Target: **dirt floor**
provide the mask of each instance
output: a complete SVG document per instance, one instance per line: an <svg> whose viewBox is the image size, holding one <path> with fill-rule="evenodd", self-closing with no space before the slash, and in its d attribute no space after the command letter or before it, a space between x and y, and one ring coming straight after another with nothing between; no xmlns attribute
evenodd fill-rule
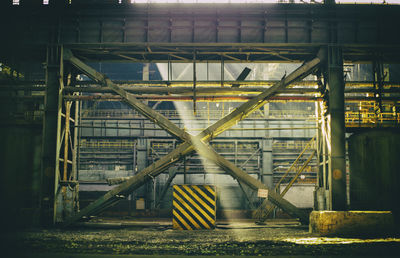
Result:
<svg viewBox="0 0 400 258"><path fill-rule="evenodd" d="M267 221L266 225L256 225L251 221L233 221L220 222L215 230L180 231L173 230L170 221L129 219L121 220L99 219L98 220L79 225L78 227L65 229L30 229L3 236L2 243L8 243L7 248L12 251L6 256L11 257L115 257L121 255L148 255L152 257L168 255L172 257L177 255L236 256L292 256L296 255L307 256L377 256L381 257L394 256L400 252L400 237L372 239L334 238L320 237L309 233L307 226L300 225L297 221L285 220Z"/></svg>

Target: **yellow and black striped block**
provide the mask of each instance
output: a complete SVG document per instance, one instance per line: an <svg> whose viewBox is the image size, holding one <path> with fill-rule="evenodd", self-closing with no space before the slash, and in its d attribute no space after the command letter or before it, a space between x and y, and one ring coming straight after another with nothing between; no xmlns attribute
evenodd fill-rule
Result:
<svg viewBox="0 0 400 258"><path fill-rule="evenodd" d="M173 228L181 230L210 229L215 228L216 216L216 190L215 186L205 185L173 185Z"/></svg>

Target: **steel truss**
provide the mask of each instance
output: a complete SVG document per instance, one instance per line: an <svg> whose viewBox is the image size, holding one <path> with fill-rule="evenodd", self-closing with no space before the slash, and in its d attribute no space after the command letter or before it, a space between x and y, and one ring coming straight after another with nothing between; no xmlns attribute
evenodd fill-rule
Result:
<svg viewBox="0 0 400 258"><path fill-rule="evenodd" d="M100 1L95 4L50 5L43 8L42 3L30 5L25 1L20 7L2 7L0 18L3 24L13 24L5 27L3 33L8 36L0 43L4 58L11 60L17 56L21 59L42 59L50 36L55 33L54 42L72 48L76 56L94 61L151 62L191 62L195 58L197 62L291 62L304 60L312 56L319 47L330 43L342 47L344 59L352 62L372 60L375 54L381 54L383 60L398 61L400 58L399 37L396 26L400 7L395 5L332 5L308 4L289 5L283 4L221 5L159 5L155 4L143 5L123 5L115 4L106 6Z"/></svg>
<svg viewBox="0 0 400 258"><path fill-rule="evenodd" d="M202 156L210 160L223 169L237 180L242 182L254 190L263 189L269 189L260 181L255 179L226 159L218 154L214 149L207 144L210 140L236 124L245 118L250 114L264 105L270 97L274 95L276 92L285 88L292 83L302 79L313 72L320 65L323 58L321 53L316 57L310 61L306 62L293 72L274 85L255 97L246 102L226 116L194 137L178 127L166 118L138 100L134 96L115 84L103 74L99 73L74 56L71 51L65 49L63 58L84 73L93 80L111 89L120 96L132 107L176 138L183 141L177 148L167 155L152 164L90 204L75 215L67 219L64 224L66 226L73 224L81 219L95 214L114 204L163 171L171 165L196 150ZM277 194L273 191L269 191L268 199L292 216L297 217L304 223L308 223L308 218L307 214L300 210Z"/></svg>

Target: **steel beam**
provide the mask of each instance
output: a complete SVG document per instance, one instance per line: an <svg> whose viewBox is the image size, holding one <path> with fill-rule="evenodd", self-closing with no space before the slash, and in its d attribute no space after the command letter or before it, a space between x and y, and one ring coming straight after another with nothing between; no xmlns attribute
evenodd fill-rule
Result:
<svg viewBox="0 0 400 258"><path fill-rule="evenodd" d="M233 163L229 161L219 154L212 148L196 138L197 137L193 137L192 139L198 153L202 156L206 158L214 163L220 167L233 177L238 180L242 182L254 190L263 189L268 189L268 200L281 208L290 215L294 217L298 217L303 224L308 224L309 220L307 213L299 209L276 193L272 191L260 181L251 176L247 173L238 167Z"/></svg>
<svg viewBox="0 0 400 258"><path fill-rule="evenodd" d="M134 96L115 84L103 74L99 73L92 68L81 61L77 58L73 56L70 50L64 52L64 59L67 60L77 68L82 71L90 78L106 86L122 97L128 104L139 112L146 117L157 124L164 129L173 136L179 139L188 140L188 134L166 118L160 114L138 100Z"/></svg>
<svg viewBox="0 0 400 258"><path fill-rule="evenodd" d="M286 170L285 174L283 175L279 181L275 186L274 191L277 192L280 186L280 185L290 172L295 166L303 155L311 146L311 145L314 141L315 137L313 137L307 144L305 147L297 157L290 167ZM268 204L268 200L265 200L257 209L253 217L263 218L263 213L266 208ZM269 209L266 213L266 215L264 215L265 219L268 215L271 209ZM265 220L259 219L259 221L257 222L261 222L265 221ZM318 129L318 127L315 128Z"/></svg>
<svg viewBox="0 0 400 258"><path fill-rule="evenodd" d="M346 193L346 169L345 130L344 89L343 66L342 50L338 47L328 47L327 54L327 64L326 71L329 102L328 103L328 112L331 118L328 120L330 131L329 131L331 142L331 151L329 154L331 164L330 168L329 175L330 207L333 210L347 210Z"/></svg>
<svg viewBox="0 0 400 258"><path fill-rule="evenodd" d="M248 101L244 103L229 114L214 124L210 126L197 136L206 142L220 134L227 129L235 125L256 110L263 106L271 96L273 96L278 91L283 89L290 84L295 82L304 78L315 70L317 66L321 63L321 57L316 57L310 61L305 63L290 74L282 79L282 80L255 97Z"/></svg>
<svg viewBox="0 0 400 258"><path fill-rule="evenodd" d="M309 164L316 153L315 149L310 156L308 158L300 169L281 193L280 194L276 193L278 195L282 198L288 191L295 182L306 167ZM259 214L259 218L256 223L259 224L265 223L264 222L275 207L274 206L276 205L271 206L265 211L266 208L268 204L268 201L271 201L273 203L272 201L268 199L269 200L265 199L259 208L260 213ZM275 189L276 190L278 186L279 188L279 183Z"/></svg>
<svg viewBox="0 0 400 258"><path fill-rule="evenodd" d="M165 184L163 190L162 190L158 200L155 206L157 209L161 204L161 203L165 196L167 192L169 187L173 180L176 176L177 175L177 171L172 171L174 172L170 173L166 183Z"/></svg>
<svg viewBox="0 0 400 258"><path fill-rule="evenodd" d="M133 5L127 6L115 4L106 8L98 4L94 5L69 6L61 9L47 8L33 8L22 4L17 8L3 8L2 22L14 25L9 27L5 26L3 33L8 36L1 43L2 59L14 57L39 59L43 48L48 42L49 31L55 29L61 32L56 42L79 51L80 56L93 60L135 62L156 61L173 62L179 61L186 62L192 60L195 52L197 61L205 60L214 61L226 58L225 62L261 62L302 60L313 55L315 49L323 45L333 43L327 30L331 27L339 28L337 37L339 41L334 43L343 47L344 54L351 61L370 60L375 53L383 52L383 60L399 60L399 47L400 37L395 32L400 7L395 5L334 5L335 9L328 5L284 5L268 4L246 5L189 5ZM32 33L19 33L26 29L26 24L30 25Z"/></svg>
<svg viewBox="0 0 400 258"><path fill-rule="evenodd" d="M58 187L57 185L58 181L58 149L57 142L60 137L60 131L58 130L60 122L60 111L62 98L60 88L61 88L60 84L59 75L62 70L60 59L60 48L57 46L50 46L47 50L46 75L46 83L45 108L43 126L42 157L41 194L40 204L41 208L41 224L47 226L53 224L54 220L55 206L55 192Z"/></svg>
<svg viewBox="0 0 400 258"><path fill-rule="evenodd" d="M194 149L192 145L187 142L185 142L180 145L174 150L170 153L159 160L153 163L126 181L114 188L98 199L87 206L74 216L66 220L63 226L68 226L84 217L87 217L95 214L109 207L110 204L113 204L122 198L126 197L133 191L137 189L144 184L149 181L154 177L158 175L170 166L179 160L184 156L192 153Z"/></svg>
<svg viewBox="0 0 400 258"><path fill-rule="evenodd" d="M236 80L237 81L244 81L251 71L251 69L247 67L245 67L243 71L241 73ZM238 87L241 85L239 84L232 84L232 87Z"/></svg>
<svg viewBox="0 0 400 258"><path fill-rule="evenodd" d="M152 86L125 86L117 85L121 88L125 90L129 93L136 94L156 94L157 96L169 94L181 94L185 96L193 96L193 87L180 87ZM239 86L235 88L221 87L196 87L196 93L200 95L207 95L214 96L215 94L222 95L256 94L259 94L266 90L269 87L252 87L238 88ZM76 92L99 93L113 93L113 91L109 89L102 87L65 87L64 91L69 92ZM300 88L290 88L277 92L280 93L290 94L299 93L317 93L318 89L315 87L302 87ZM369 89L360 89L355 92L368 92ZM11 88L10 86L9 90L17 90L17 87ZM386 92L398 92L400 91L390 90ZM371 88L369 91L374 91Z"/></svg>
<svg viewBox="0 0 400 258"><path fill-rule="evenodd" d="M83 70L89 77L108 86L125 99L132 107L175 136L185 141L176 149L140 172L125 182L110 191L67 221L64 225L68 225L78 220L84 216L92 215L94 212L98 212L107 207L117 199L130 193L183 157L194 151L194 145L201 146L200 152L205 155L230 174L240 180L254 189L268 189L261 182L253 178L230 162L221 157L211 148L204 144L221 133L237 123L259 108L264 105L268 98L294 81L302 79L313 71L321 62L320 58L318 57L304 64L288 76L284 78L278 83L259 95L245 103L222 119L206 129L198 135L192 137L167 119L142 103L125 91L114 84L103 75L99 75L89 69L84 71L86 65L75 59L72 54L64 57L78 68ZM303 222L307 222L308 218L295 207L285 200L281 199L273 194L271 198L278 205L290 214L298 216ZM210 151L202 151L207 147Z"/></svg>

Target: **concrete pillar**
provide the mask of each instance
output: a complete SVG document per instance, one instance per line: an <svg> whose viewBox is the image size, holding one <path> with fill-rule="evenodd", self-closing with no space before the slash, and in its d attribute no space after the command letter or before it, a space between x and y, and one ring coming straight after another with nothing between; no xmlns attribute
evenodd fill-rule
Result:
<svg viewBox="0 0 400 258"><path fill-rule="evenodd" d="M53 221L55 178L56 152L57 130L59 89L60 51L59 46L50 46L47 51L46 84L45 106L43 124L42 160L41 205L41 225L51 225Z"/></svg>
<svg viewBox="0 0 400 258"><path fill-rule="evenodd" d="M330 118L328 121L330 130L329 131L331 142L331 149L329 156L331 164L328 177L329 183L329 201L331 205L329 205L332 210L346 210L346 170L345 147L345 130L344 107L344 89L343 66L343 61L342 52L340 47L333 47L329 46L327 50L327 68L326 72L327 80L327 86L329 93L328 111Z"/></svg>

